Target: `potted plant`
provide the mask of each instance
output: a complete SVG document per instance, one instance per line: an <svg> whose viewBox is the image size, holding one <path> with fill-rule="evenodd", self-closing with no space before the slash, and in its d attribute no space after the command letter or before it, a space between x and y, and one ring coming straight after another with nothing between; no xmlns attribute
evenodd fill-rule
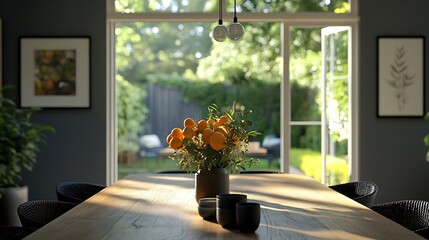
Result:
<svg viewBox="0 0 429 240"><path fill-rule="evenodd" d="M15 102L3 96L4 90L12 88L6 85L0 92L0 212L2 216L0 216L0 224L7 225L19 225L20 223L16 213L16 209L19 204L28 200L28 190L26 186L20 186L19 182L22 178L21 174L23 168L31 170L36 162L37 153L39 152L39 148L38 144L44 140L44 132L53 132L54 128L47 125L41 125L31 122L31 116L40 109L35 108L17 108Z"/></svg>
<svg viewBox="0 0 429 240"><path fill-rule="evenodd" d="M243 106L235 104L228 110L221 114L216 105L213 104L208 107L208 118L196 122L190 118L185 118L183 128L174 128L166 139L168 144L175 152L172 159L177 161L180 168L189 171L197 171L195 178L196 200L205 197L215 197L216 194L229 193L229 177L228 172L236 172L250 166L257 161L243 156L248 151L249 137L258 135L259 133L255 131L247 130L253 124L246 116L253 112L249 110L246 111Z"/></svg>

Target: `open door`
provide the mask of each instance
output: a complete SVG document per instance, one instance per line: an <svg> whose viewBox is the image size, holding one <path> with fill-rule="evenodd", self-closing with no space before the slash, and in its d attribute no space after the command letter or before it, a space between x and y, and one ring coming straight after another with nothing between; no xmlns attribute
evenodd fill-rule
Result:
<svg viewBox="0 0 429 240"><path fill-rule="evenodd" d="M322 36L322 99L322 125L321 129L322 133L321 145L322 159L322 183L339 183L338 179L345 179L347 173L347 179L350 179L351 169L352 164L350 156L351 144L350 140L351 126L350 112L351 108L350 99L351 87L351 73L350 69L351 63L351 27L336 26L322 28L321 34ZM344 169L338 172L338 168ZM345 174L340 177L339 174Z"/></svg>

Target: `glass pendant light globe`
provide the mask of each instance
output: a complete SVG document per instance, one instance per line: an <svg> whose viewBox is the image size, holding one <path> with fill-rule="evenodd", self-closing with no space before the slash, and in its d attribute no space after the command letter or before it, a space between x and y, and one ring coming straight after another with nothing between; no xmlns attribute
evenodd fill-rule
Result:
<svg viewBox="0 0 429 240"><path fill-rule="evenodd" d="M213 30L213 37L216 41L221 42L225 41L225 40L227 37L227 33L228 31L226 26L219 24L221 25L217 25Z"/></svg>
<svg viewBox="0 0 429 240"><path fill-rule="evenodd" d="M237 41L241 40L244 34L244 27L238 22L234 22L228 26L228 36L231 40L236 41Z"/></svg>

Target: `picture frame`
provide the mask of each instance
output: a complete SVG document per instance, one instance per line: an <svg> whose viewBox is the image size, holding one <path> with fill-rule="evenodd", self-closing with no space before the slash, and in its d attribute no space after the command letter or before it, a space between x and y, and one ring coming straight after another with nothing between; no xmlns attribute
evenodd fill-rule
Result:
<svg viewBox="0 0 429 240"><path fill-rule="evenodd" d="M378 72L378 81L377 88L378 94L377 117L423 117L425 113L424 107L425 101L425 96L424 92L425 84L425 74L424 70L425 62L425 40L423 36L403 37L381 36L377 38Z"/></svg>
<svg viewBox="0 0 429 240"><path fill-rule="evenodd" d="M90 108L90 37L20 37L20 44L21 49L20 56L21 71L20 92L20 107L26 107L55 108Z"/></svg>

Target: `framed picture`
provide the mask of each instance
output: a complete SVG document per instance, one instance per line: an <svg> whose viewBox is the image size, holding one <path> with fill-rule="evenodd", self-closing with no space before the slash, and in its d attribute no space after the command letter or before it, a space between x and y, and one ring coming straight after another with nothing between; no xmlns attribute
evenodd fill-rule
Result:
<svg viewBox="0 0 429 240"><path fill-rule="evenodd" d="M90 40L88 37L80 38L30 38L24 37L20 39L21 49L21 86L20 103L21 107L62 108L90 108Z"/></svg>
<svg viewBox="0 0 429 240"><path fill-rule="evenodd" d="M424 66L424 54L425 50L424 37L378 37L378 117L422 117L424 114L424 83L425 79Z"/></svg>

